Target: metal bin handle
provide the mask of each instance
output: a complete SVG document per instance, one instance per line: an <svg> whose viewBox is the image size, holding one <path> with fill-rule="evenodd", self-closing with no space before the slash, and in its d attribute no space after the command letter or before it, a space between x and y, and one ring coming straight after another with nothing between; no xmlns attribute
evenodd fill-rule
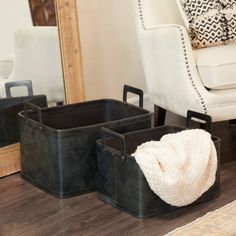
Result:
<svg viewBox="0 0 236 236"><path fill-rule="evenodd" d="M106 146L105 141L106 137L109 137L110 136L115 138L120 141L121 145L121 157L124 158L126 153L126 148L125 139L123 135L106 128L102 127L101 129L102 143L104 150L105 148L105 144Z"/></svg>
<svg viewBox="0 0 236 236"><path fill-rule="evenodd" d="M18 87L25 86L27 87L28 95L29 96L33 96L32 81L28 80L23 80L25 81L21 81L9 82L5 83L5 89L7 98L11 98L12 97L11 90L12 87Z"/></svg>
<svg viewBox="0 0 236 236"><path fill-rule="evenodd" d="M139 107L143 108L143 92L142 90L128 85L124 85L123 90L123 101L126 102L127 102L127 94L128 92L133 93L139 96Z"/></svg>
<svg viewBox="0 0 236 236"><path fill-rule="evenodd" d="M189 128L190 128L190 123L192 118L196 118L197 119L206 122L203 124L204 123L199 123L201 124L200 127L205 129L207 132L212 133L212 117L208 115L201 113L189 110L188 109L187 114L186 127Z"/></svg>
<svg viewBox="0 0 236 236"><path fill-rule="evenodd" d="M28 118L28 111L31 110L36 112L37 114L37 118L41 129L42 127L42 114L41 109L40 107L29 102L25 102L24 105L24 113L27 118Z"/></svg>

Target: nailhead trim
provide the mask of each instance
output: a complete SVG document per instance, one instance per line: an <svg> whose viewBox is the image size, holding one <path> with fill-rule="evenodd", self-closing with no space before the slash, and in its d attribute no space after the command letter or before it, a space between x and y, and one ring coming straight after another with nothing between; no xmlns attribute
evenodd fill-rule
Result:
<svg viewBox="0 0 236 236"><path fill-rule="evenodd" d="M187 71L188 77L190 80L192 85L200 100L203 107L204 113L207 114L207 109L203 98L197 88L192 77L189 65L189 62L187 56L186 46L184 40L184 35L182 29L179 27L177 27L179 30L182 42L182 44L184 55L185 62Z"/></svg>
<svg viewBox="0 0 236 236"><path fill-rule="evenodd" d="M179 29L181 37L183 50L184 54L185 63L186 65L187 73L192 85L200 100L203 107L204 113L207 114L207 109L204 100L201 95L196 86L192 77L191 73L187 56L187 52L186 47L184 40L184 35L182 29L180 27L176 27ZM145 30L145 26L144 22L142 6L142 0L137 0L138 2L138 4L139 16L142 28L143 29Z"/></svg>
<svg viewBox="0 0 236 236"><path fill-rule="evenodd" d="M145 27L143 15L142 4L141 0L138 0L138 7L140 22L143 30L144 29L145 31Z"/></svg>

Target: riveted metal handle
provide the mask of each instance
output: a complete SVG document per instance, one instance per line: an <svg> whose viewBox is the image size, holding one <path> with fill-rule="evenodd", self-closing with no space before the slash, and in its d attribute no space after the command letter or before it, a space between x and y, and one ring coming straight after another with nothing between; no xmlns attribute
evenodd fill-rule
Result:
<svg viewBox="0 0 236 236"><path fill-rule="evenodd" d="M204 121L204 123L201 123L200 121L200 127L206 130L207 132L212 133L212 117L208 115L201 113L189 110L188 109L187 114L186 127L189 128L190 128L190 123L192 118L196 118L197 120Z"/></svg>
<svg viewBox="0 0 236 236"><path fill-rule="evenodd" d="M123 135L106 128L102 127L101 129L102 143L104 149L106 149L106 145L105 141L106 137L112 137L118 140L119 140L119 141L121 145L121 149L120 154L121 158L124 158L126 153L126 148L125 139Z"/></svg>
<svg viewBox="0 0 236 236"><path fill-rule="evenodd" d="M125 85L124 84L123 93L123 101L126 102L127 102L127 93L129 92L135 94L139 96L139 107L143 108L143 92L142 90L131 86Z"/></svg>
<svg viewBox="0 0 236 236"><path fill-rule="evenodd" d="M11 88L14 87L20 87L25 86L27 87L28 95L29 96L33 96L32 81L28 80L23 80L25 81L19 81L9 82L5 83L5 85L6 97L9 98L13 97L11 93Z"/></svg>
<svg viewBox="0 0 236 236"><path fill-rule="evenodd" d="M37 114L37 120L39 123L40 128L42 128L42 114L41 109L40 107L29 102L25 102L24 105L24 113L27 118L28 118L28 112L31 111L35 111Z"/></svg>

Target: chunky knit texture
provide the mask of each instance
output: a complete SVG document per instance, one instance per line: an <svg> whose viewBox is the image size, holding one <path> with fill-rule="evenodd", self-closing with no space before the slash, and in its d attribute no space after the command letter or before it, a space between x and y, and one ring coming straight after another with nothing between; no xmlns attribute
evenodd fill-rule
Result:
<svg viewBox="0 0 236 236"><path fill-rule="evenodd" d="M217 167L217 156L215 147L210 134L203 130L197 129L192 129L173 134L164 135L160 141L153 141L147 142L139 146L133 155L144 174L151 189L163 200L169 204L175 206L185 206L195 201L214 184Z"/></svg>

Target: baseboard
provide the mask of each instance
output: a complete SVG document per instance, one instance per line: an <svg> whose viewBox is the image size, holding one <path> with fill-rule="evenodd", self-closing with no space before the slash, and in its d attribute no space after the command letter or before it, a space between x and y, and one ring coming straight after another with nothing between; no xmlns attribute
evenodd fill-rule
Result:
<svg viewBox="0 0 236 236"><path fill-rule="evenodd" d="M154 112L154 105L151 101L149 95L144 95L144 109L145 109L151 112ZM133 97L135 98L128 99L128 103L130 103L134 105L138 106L139 102L139 98L137 97Z"/></svg>

